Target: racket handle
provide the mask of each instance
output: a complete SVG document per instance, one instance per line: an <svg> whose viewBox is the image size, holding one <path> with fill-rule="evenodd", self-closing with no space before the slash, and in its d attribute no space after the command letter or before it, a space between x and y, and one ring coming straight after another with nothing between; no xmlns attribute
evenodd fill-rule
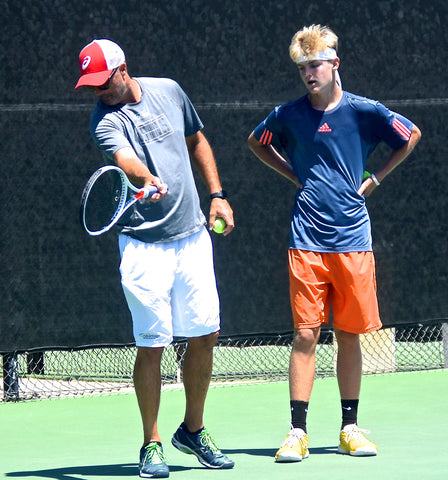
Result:
<svg viewBox="0 0 448 480"><path fill-rule="evenodd" d="M158 192L158 188L155 186L152 185L145 187L139 192L143 192L143 197L141 198L146 198L150 197L154 194Z"/></svg>

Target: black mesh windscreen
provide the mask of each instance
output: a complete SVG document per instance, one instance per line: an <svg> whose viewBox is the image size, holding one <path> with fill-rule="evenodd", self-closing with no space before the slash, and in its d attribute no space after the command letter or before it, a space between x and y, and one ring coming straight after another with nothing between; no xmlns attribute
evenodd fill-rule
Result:
<svg viewBox="0 0 448 480"><path fill-rule="evenodd" d="M2 208L0 238L2 291L0 314L0 353L49 346L73 346L133 342L130 318L120 286L118 249L114 232L92 239L79 226L79 199L86 180L103 162L88 133L89 116L96 100L89 93L73 90L78 77L78 52L94 38L112 38L124 48L131 75L167 76L176 79L190 96L205 125L204 132L213 146L224 186L235 214L237 227L229 237L214 236L216 269L221 301L223 335L285 332L293 328L288 297L287 258L289 219L294 193L294 186L260 163L248 150L245 139L276 104L285 103L303 94L298 73L288 56L289 40L300 26L312 23L329 24L340 36L341 75L344 89L376 99L413 120L422 129L423 139L409 159L386 179L368 200L377 265L378 289L382 319L386 325L447 317L447 224L446 185L448 176L446 134L448 99L440 83L448 50L445 32L448 4L442 0L429 3L413 0L406 3L405 18L389 2L347 1L295 1L257 3L196 0L185 10L183 1L137 3L121 0L109 3L106 11L102 2L0 1L3 24L0 85L0 136L3 182L0 194ZM369 171L384 161L389 151L381 146L369 162ZM210 207L207 193L198 179L199 190L205 215ZM371 28L364 28L366 17Z"/></svg>

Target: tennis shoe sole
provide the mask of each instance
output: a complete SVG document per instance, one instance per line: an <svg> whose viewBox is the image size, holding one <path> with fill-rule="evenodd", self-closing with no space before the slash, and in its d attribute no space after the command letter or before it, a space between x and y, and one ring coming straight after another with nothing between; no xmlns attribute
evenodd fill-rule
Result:
<svg viewBox="0 0 448 480"><path fill-rule="evenodd" d="M289 452L284 452L278 456L275 460L278 463L282 463L299 462L309 457L309 451L307 450L305 454L302 456L297 452L293 451Z"/></svg>

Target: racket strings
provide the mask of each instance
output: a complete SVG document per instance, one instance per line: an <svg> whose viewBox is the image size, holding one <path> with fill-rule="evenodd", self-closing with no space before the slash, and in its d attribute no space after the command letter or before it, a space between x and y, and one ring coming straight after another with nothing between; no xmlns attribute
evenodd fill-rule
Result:
<svg viewBox="0 0 448 480"><path fill-rule="evenodd" d="M127 191L127 187L118 171L114 170L108 170L103 172L94 179L88 190L83 202L83 219L86 229L90 232L99 232L109 225L120 213L126 201Z"/></svg>

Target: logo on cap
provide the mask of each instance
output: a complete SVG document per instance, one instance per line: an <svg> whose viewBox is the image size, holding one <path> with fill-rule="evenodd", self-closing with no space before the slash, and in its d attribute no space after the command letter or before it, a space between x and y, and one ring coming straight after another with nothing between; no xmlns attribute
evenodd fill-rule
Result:
<svg viewBox="0 0 448 480"><path fill-rule="evenodd" d="M91 61L91 57L90 56L86 56L83 61L81 66L82 70L85 70L89 65Z"/></svg>

